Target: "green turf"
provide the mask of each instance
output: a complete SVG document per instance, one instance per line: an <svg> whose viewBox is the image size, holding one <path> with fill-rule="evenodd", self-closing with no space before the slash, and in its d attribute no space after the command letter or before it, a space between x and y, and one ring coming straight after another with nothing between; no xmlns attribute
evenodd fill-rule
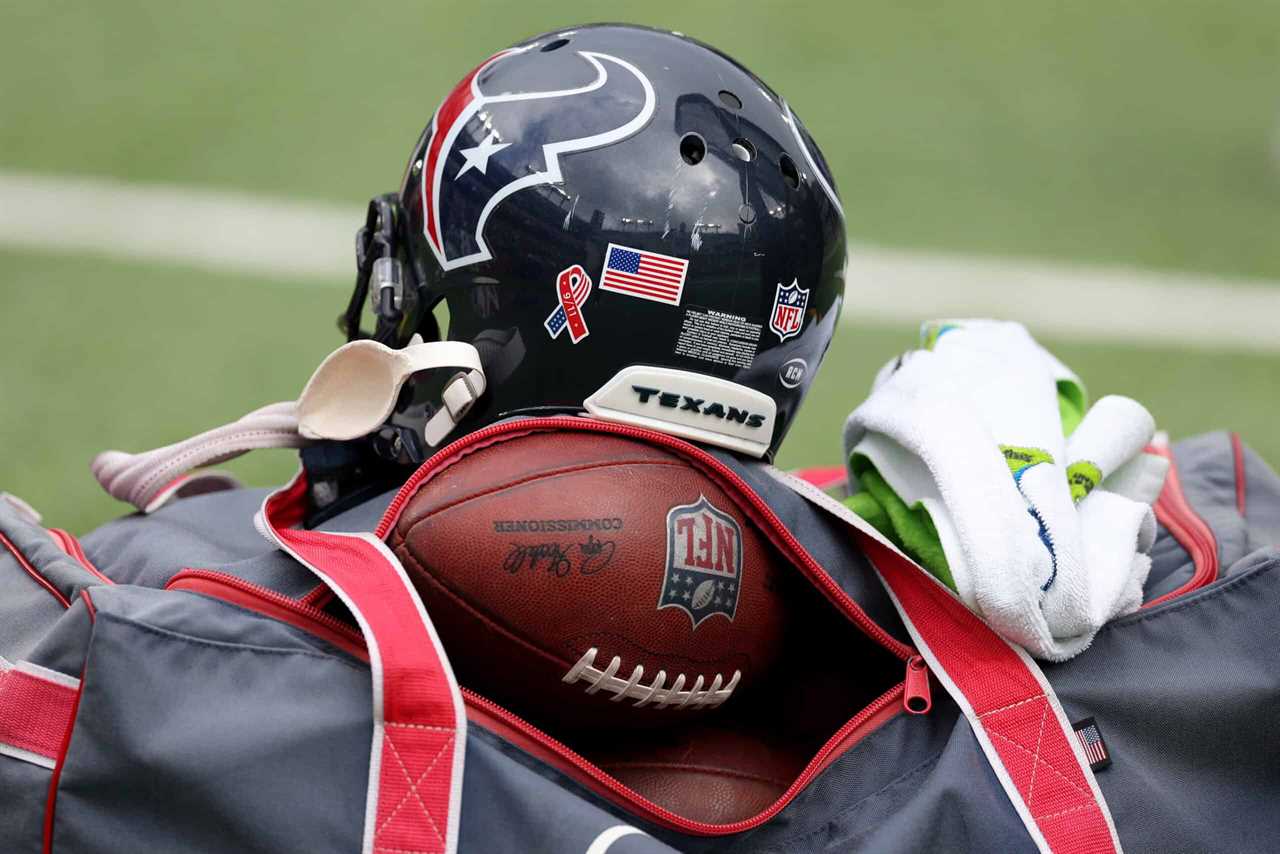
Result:
<svg viewBox="0 0 1280 854"><path fill-rule="evenodd" d="M316 363L341 340L332 323L346 295L344 282L327 286L279 281L256 281L162 267L0 251L0 354L0 390L0 489L20 495L44 511L48 524L83 532L127 509L104 496L88 473L88 460L103 449L141 450L177 440L232 419L260 405L296 396ZM1269 460L1280 461L1280 431L1274 424L1275 404L1258 393L1277 384L1275 358L1053 343L1053 349L1084 377L1095 397L1114 391L1142 399L1175 436L1224 427L1235 428ZM840 429L847 412L864 397L880 364L917 341L915 330L843 328L778 462L787 467L840 463ZM281 483L297 466L291 451L258 452L227 466L253 484Z"/></svg>
<svg viewBox="0 0 1280 854"><path fill-rule="evenodd" d="M744 61L791 100L823 146L843 190L855 238L898 245L1129 263L1145 267L1280 277L1280 135L1280 5L1273 0L1134 0L1126 3L902 2L650 2L641 7L582 2L534 3L482 0L453 4L390 0L373 4L230 0L215 5L144 0L8 3L0 30L0 167L242 188L286 195L358 202L397 183L407 151L447 87L495 48L544 29L599 18L640 19L707 39Z"/></svg>
<svg viewBox="0 0 1280 854"><path fill-rule="evenodd" d="M5 398L0 410L0 489L16 493L43 510L49 523L81 532L127 509L104 495L88 472L89 459L103 449L142 450L172 442L235 418L263 404L296 397L315 365L341 340L333 323L345 293L312 285L254 281L151 266L139 266L0 251L0 385ZM297 466L290 451L259 452L230 467L262 485L281 481Z"/></svg>

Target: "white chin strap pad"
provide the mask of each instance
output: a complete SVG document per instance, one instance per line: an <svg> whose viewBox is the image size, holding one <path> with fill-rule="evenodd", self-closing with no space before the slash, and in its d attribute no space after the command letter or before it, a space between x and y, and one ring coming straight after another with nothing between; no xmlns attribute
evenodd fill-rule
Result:
<svg viewBox="0 0 1280 854"><path fill-rule="evenodd" d="M638 365L624 368L585 401L585 409L597 418L642 427L725 448L754 457L765 457L770 446L776 422L776 403L771 397L761 392L724 379L676 369Z"/></svg>
<svg viewBox="0 0 1280 854"><path fill-rule="evenodd" d="M416 336L404 349L394 349L370 340L353 341L337 349L322 362L305 387L298 401L299 433L309 439L350 440L371 434L380 428L391 415L404 385L414 374L429 370L453 368L459 372L446 386L442 394L444 404L426 424L424 439L432 448L441 443L484 392L486 384L478 353L471 344L449 341L425 343Z"/></svg>

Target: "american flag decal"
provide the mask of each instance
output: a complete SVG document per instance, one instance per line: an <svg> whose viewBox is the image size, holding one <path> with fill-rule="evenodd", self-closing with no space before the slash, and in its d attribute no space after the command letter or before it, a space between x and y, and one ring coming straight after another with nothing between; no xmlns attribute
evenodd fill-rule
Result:
<svg viewBox="0 0 1280 854"><path fill-rule="evenodd" d="M1078 739L1090 764L1091 769L1095 771L1101 770L1111 765L1111 758L1103 737L1094 718L1090 717L1074 724L1073 728Z"/></svg>
<svg viewBox="0 0 1280 854"><path fill-rule="evenodd" d="M687 271L689 264L688 260L609 243L599 285L601 289L675 306L680 304Z"/></svg>

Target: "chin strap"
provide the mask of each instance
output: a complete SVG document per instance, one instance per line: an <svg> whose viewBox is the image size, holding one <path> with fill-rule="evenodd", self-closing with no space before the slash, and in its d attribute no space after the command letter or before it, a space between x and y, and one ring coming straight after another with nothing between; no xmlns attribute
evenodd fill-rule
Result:
<svg viewBox="0 0 1280 854"><path fill-rule="evenodd" d="M315 439L350 440L374 433L392 418L403 387L416 374L431 370L454 368L457 372L445 385L440 406L423 423L423 434L428 445L437 446L467 413L485 391L486 383L478 352L471 344L450 341L425 343L417 336L404 349L394 349L371 340L352 341L337 349L321 363L304 389L298 403L299 431L304 438Z"/></svg>
<svg viewBox="0 0 1280 854"><path fill-rule="evenodd" d="M233 422L170 445L136 454L112 450L97 455L90 466L94 476L109 494L148 514L176 498L237 487L240 482L223 472L191 472L263 448L302 448L320 441L348 441L369 437L382 455L399 462L418 464L445 441L486 390L486 380L476 348L461 342L424 342L416 336L408 347L396 350L371 340L352 341L330 354L316 370L297 401L281 402L260 408ZM403 389L417 375L446 368L455 371L445 383L438 402L413 406L397 413Z"/></svg>

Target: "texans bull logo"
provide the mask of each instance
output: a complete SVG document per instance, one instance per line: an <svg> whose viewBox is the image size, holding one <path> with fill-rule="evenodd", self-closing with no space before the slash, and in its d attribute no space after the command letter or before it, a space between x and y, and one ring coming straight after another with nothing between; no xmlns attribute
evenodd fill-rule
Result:
<svg viewBox="0 0 1280 854"><path fill-rule="evenodd" d="M560 155L602 147L625 139L639 132L653 115L656 99L652 84L637 67L617 57L597 52L578 51L584 75L592 78L584 84L558 90L485 94L481 88L488 71L515 71L502 65L517 62L537 44L504 50L480 65L458 84L439 107L433 120L421 170L424 234L442 269L448 270L489 260L492 256L484 237L485 223L502 201L523 188L561 182Z"/></svg>

